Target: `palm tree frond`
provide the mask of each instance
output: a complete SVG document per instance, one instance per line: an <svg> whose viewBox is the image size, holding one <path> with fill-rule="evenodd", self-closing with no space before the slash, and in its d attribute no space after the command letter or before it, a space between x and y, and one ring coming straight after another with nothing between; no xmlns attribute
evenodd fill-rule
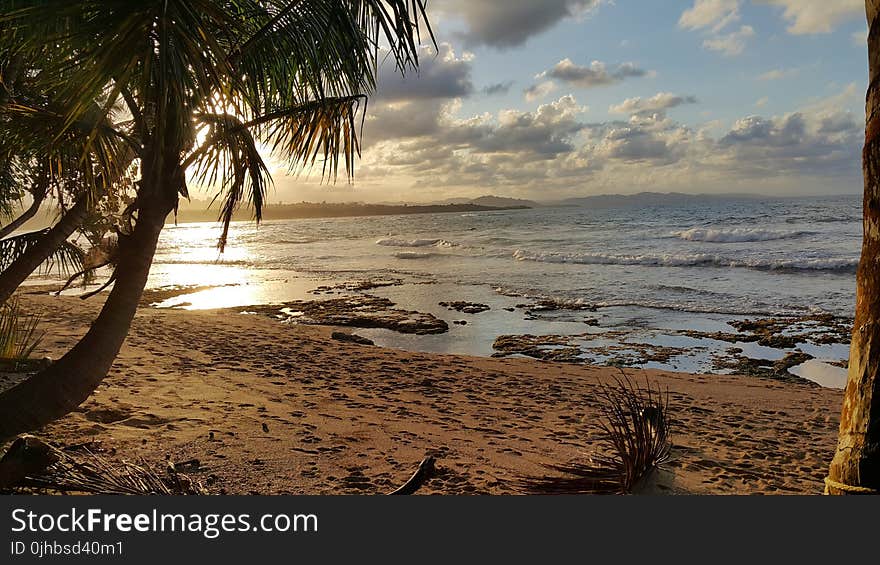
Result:
<svg viewBox="0 0 880 565"><path fill-rule="evenodd" d="M55 249L43 265L44 272L51 272L56 270L61 274L67 275L82 269L86 254L81 248L71 241L66 241ZM13 236L0 240L0 270L5 270L19 257L27 253L30 249L39 244L43 236L48 232L49 228L31 232Z"/></svg>
<svg viewBox="0 0 880 565"><path fill-rule="evenodd" d="M270 171L264 162L252 133L239 119L231 115L201 115L202 123L209 124L212 131L211 139L197 155L195 163L195 178L198 183L215 186L219 184L220 189L214 200L222 200L219 222L222 222L223 228L218 244L221 252L225 250L229 226L236 211L245 199L253 207L256 221L260 223L267 190L272 182Z"/></svg>

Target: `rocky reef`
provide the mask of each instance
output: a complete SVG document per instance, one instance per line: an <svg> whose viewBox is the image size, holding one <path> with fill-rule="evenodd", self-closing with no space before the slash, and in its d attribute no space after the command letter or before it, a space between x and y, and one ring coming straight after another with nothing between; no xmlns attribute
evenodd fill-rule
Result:
<svg viewBox="0 0 880 565"><path fill-rule="evenodd" d="M425 335L446 333L449 328L447 323L428 313L416 312L395 308L395 304L389 299L364 294L321 300L288 302L280 305L248 307L246 311L270 316L285 322L294 323L332 326L366 328L382 328L405 334Z"/></svg>
<svg viewBox="0 0 880 565"><path fill-rule="evenodd" d="M717 370L730 372L735 374L777 379L789 382L809 383L815 386L820 386L789 372L790 369L813 359L812 355L799 351L789 352L781 359L775 361L750 358L742 355L742 348L729 348L726 355L717 355L712 366Z"/></svg>
<svg viewBox="0 0 880 565"><path fill-rule="evenodd" d="M567 363L591 363L618 366L636 366L651 362L669 363L674 357L688 353L686 349L645 343L618 343L599 345L590 345L590 341L600 337L607 337L612 331L604 334L555 335L503 335L498 337L492 346L495 350L494 357L504 357L512 355L520 355L542 360Z"/></svg>
<svg viewBox="0 0 880 565"><path fill-rule="evenodd" d="M439 305L453 311L469 314L475 314L487 311L491 309L488 305L462 301L455 301L451 302L440 302Z"/></svg>
<svg viewBox="0 0 880 565"><path fill-rule="evenodd" d="M810 343L815 345L842 344L849 343L852 330L852 320L828 314L815 314L816 315L780 317L758 319L734 320L727 323L739 332L704 332L692 330L682 330L680 334L699 339L707 338L732 343L757 343L758 345L780 349L791 349L802 343Z"/></svg>

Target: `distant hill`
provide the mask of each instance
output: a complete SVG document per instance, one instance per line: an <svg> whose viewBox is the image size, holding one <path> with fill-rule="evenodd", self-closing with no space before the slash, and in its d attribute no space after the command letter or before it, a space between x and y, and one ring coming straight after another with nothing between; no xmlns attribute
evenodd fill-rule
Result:
<svg viewBox="0 0 880 565"><path fill-rule="evenodd" d="M540 205L534 201L521 199L495 196L482 196L468 201L468 202L475 205L495 207L525 207L530 208L539 207Z"/></svg>
<svg viewBox="0 0 880 565"><path fill-rule="evenodd" d="M638 206L677 206L707 202L713 202L723 200L750 200L768 198L762 195L752 194L697 194L644 192L630 195L599 195L565 199L554 204L565 206L581 206L595 208L608 208Z"/></svg>
<svg viewBox="0 0 880 565"><path fill-rule="evenodd" d="M304 202L293 204L275 204L264 207L262 214L263 220L322 218L418 214L437 213L460 213L520 209L527 209L527 206L489 206L473 204L415 205L402 204L398 205L355 203L310 203ZM217 222L218 214L217 205L208 210L208 203L203 201L195 201L178 210L176 221L181 223L194 222ZM233 221L247 221L253 219L252 211L243 207L233 216ZM172 222L176 219L172 214L167 221Z"/></svg>

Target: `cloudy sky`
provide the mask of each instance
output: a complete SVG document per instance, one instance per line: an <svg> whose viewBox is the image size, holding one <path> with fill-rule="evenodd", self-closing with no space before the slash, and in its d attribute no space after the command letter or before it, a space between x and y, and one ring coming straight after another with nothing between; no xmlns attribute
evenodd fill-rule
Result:
<svg viewBox="0 0 880 565"><path fill-rule="evenodd" d="M864 0L428 0L439 49L425 46L420 73L400 79L389 65L381 68L379 90L370 102L363 140L364 150L353 185L322 186L277 168L275 201L430 201L487 194L544 200L594 194L670 191L697 193L746 192L787 195L856 193L861 190L860 159L867 74Z"/></svg>

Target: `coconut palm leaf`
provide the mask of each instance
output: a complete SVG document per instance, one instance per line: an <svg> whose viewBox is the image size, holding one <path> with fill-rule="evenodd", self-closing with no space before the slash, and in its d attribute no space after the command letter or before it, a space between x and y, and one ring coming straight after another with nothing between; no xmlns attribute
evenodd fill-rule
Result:
<svg viewBox="0 0 880 565"><path fill-rule="evenodd" d="M210 114L228 107L247 121L329 98L370 93L374 86L374 70L381 42L386 43L401 70L417 63L420 24L425 21L423 0L328 0L321 2L264 1L218 2L214 0L157 0L132 3L120 0L94 0L72 3L62 0L44 0L40 2L20 2L0 20L11 32L5 36L21 51L31 53L43 50L48 40L58 42L65 57L53 57L48 67L58 79L46 78L48 85L57 89L66 112L65 128L71 127L99 98L111 105L122 90L116 87L123 83L131 98L157 98L162 106L156 110L167 116L166 108L188 106ZM175 125L164 119L155 125L157 137L164 137L170 128L184 147L193 138L187 116L180 115ZM74 71L86 80L65 80Z"/></svg>
<svg viewBox="0 0 880 565"><path fill-rule="evenodd" d="M105 119L99 117L102 111L98 105L92 105L92 115L83 117L59 139L54 139L55 133L62 128L65 120L63 109L54 110L45 106L27 105L13 102L4 110L5 123L0 126L0 133L8 144L16 148L17 169L13 176L20 184L26 186L35 182L36 173L45 171L58 199L63 201L64 196L83 192L97 199L98 195L106 191L108 183L117 182L126 175L139 145L137 141Z"/></svg>
<svg viewBox="0 0 880 565"><path fill-rule="evenodd" d="M26 253L33 247L39 244L43 236L48 232L48 229L34 231L16 235L0 240L0 271L7 269L17 258ZM56 271L62 274L67 275L82 269L85 258L85 252L77 245L70 241L66 241L54 250L43 267L44 272Z"/></svg>

